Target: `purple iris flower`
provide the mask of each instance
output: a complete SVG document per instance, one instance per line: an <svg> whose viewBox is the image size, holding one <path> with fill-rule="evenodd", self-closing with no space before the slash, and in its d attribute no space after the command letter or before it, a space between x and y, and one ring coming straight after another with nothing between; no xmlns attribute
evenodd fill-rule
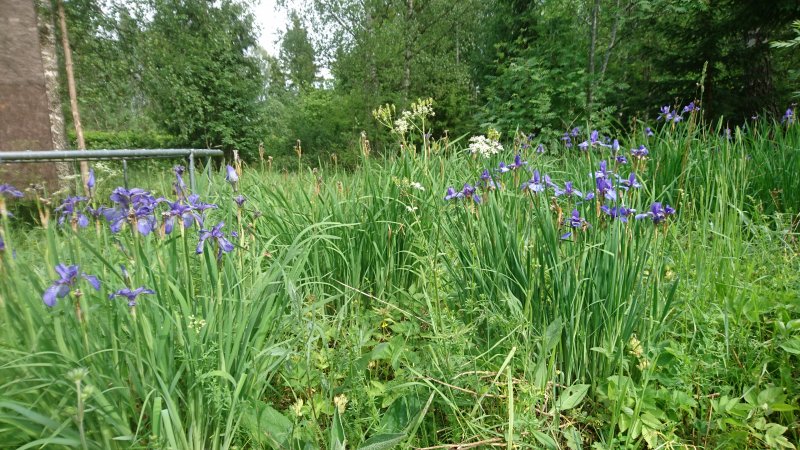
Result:
<svg viewBox="0 0 800 450"><path fill-rule="evenodd" d="M577 137L580 133L580 128L578 127L574 127L570 132L570 136L573 137Z"/></svg>
<svg viewBox="0 0 800 450"><path fill-rule="evenodd" d="M72 288L78 280L79 276L86 280L96 290L100 290L100 281L94 276L79 271L79 266L75 265L67 266L63 264L59 264L54 268L60 278L54 282L43 294L43 301L49 307L55 306L57 299L66 297L70 292Z"/></svg>
<svg viewBox="0 0 800 450"><path fill-rule="evenodd" d="M584 219L580 217L580 214L577 209L574 209L570 217L564 220L564 224L572 229L577 229L579 228L584 229L590 226ZM572 231L568 231L568 232L562 235L561 238L563 240L569 239L572 235Z"/></svg>
<svg viewBox="0 0 800 450"><path fill-rule="evenodd" d="M247 198L246 197L242 195L239 195L234 198L234 202L241 208L247 200Z"/></svg>
<svg viewBox="0 0 800 450"><path fill-rule="evenodd" d="M225 236L221 229L224 225L224 222L220 222L209 230L201 230L199 241L195 252L200 255L203 251L205 241L210 239L216 241L217 253L217 260L221 260L223 253L228 253L234 250L234 246Z"/></svg>
<svg viewBox="0 0 800 450"><path fill-rule="evenodd" d="M626 223L628 222L628 218L631 214L635 213L635 209L630 209L623 206L618 206L610 207L606 205L601 206L601 211L608 215L613 219L619 219L621 222Z"/></svg>
<svg viewBox="0 0 800 450"><path fill-rule="evenodd" d="M566 148L571 148L572 146L572 142L571 137L570 137L568 132L565 132L564 136L561 138L564 143Z"/></svg>
<svg viewBox="0 0 800 450"><path fill-rule="evenodd" d="M497 188L496 184L493 179L488 169L484 169L484 170L480 176L481 184L484 190L492 190Z"/></svg>
<svg viewBox="0 0 800 450"><path fill-rule="evenodd" d="M641 188L641 184L637 181L636 177L635 172L631 172L628 178L624 179L620 177L618 177L620 188L627 190L631 188L637 189Z"/></svg>
<svg viewBox="0 0 800 450"><path fill-rule="evenodd" d="M129 190L123 187L118 187L112 191L109 199L119 207L127 210L133 203L148 203L148 199L153 196L149 192L139 188L133 188Z"/></svg>
<svg viewBox="0 0 800 450"><path fill-rule="evenodd" d="M196 210L202 214L208 209L216 209L219 207L215 204L206 203L200 200L199 195L195 194L189 196L187 200L189 204Z"/></svg>
<svg viewBox="0 0 800 450"><path fill-rule="evenodd" d="M89 172L87 182L87 186L89 190L92 190L95 186L96 182L95 175L93 168L89 170Z"/></svg>
<svg viewBox="0 0 800 450"><path fill-rule="evenodd" d="M481 200L480 196L476 194L476 188L467 183L465 183L461 193L465 199L472 199L476 203L480 204Z"/></svg>
<svg viewBox="0 0 800 450"><path fill-rule="evenodd" d="M561 196L563 195L571 198L573 195L583 199L583 192L579 191L573 187L573 183L570 181L566 181L564 189L557 187L554 188L556 196Z"/></svg>
<svg viewBox="0 0 800 450"><path fill-rule="evenodd" d="M696 106L694 101L691 102L683 108L683 113L687 113L687 112L691 113L692 112L700 109L700 107Z"/></svg>
<svg viewBox="0 0 800 450"><path fill-rule="evenodd" d="M790 124L794 123L795 119L795 116L794 109L790 107L790 108L787 109L785 113L782 117L781 123L785 123L785 122Z"/></svg>
<svg viewBox="0 0 800 450"><path fill-rule="evenodd" d="M512 170L510 167L505 164L505 162L500 162L499 166L497 170L501 174L509 172Z"/></svg>
<svg viewBox="0 0 800 450"><path fill-rule="evenodd" d="M631 152L632 156L637 157L635 158L641 159L649 155L649 151L644 145L640 145L637 149L631 149Z"/></svg>
<svg viewBox="0 0 800 450"><path fill-rule="evenodd" d="M596 180L596 189L599 194L605 199L609 199L615 202L617 197L616 192L610 179L603 177L597 177Z"/></svg>
<svg viewBox="0 0 800 450"><path fill-rule="evenodd" d="M6 247L4 241L1 235L0 237L0 252L4 252Z"/></svg>
<svg viewBox="0 0 800 450"><path fill-rule="evenodd" d="M619 151L620 145L618 139L614 139L611 145L611 149L613 153L615 153Z"/></svg>
<svg viewBox="0 0 800 450"><path fill-rule="evenodd" d="M588 141L584 141L580 143L579 142L578 146L581 150L586 151L590 145Z"/></svg>
<svg viewBox="0 0 800 450"><path fill-rule="evenodd" d="M143 205L135 209L133 213L135 223L140 234L145 235L145 236L151 233L157 226L156 220L154 212L155 204L151 205Z"/></svg>
<svg viewBox="0 0 800 450"><path fill-rule="evenodd" d="M664 119L665 121L669 121L673 119L675 115L674 113L669 106L664 106L660 108L660 113L658 117L657 116L657 120L661 120Z"/></svg>
<svg viewBox="0 0 800 450"><path fill-rule="evenodd" d="M193 206L181 203L182 202L168 202L170 209L166 212L162 214L166 217L164 221L164 234L170 234L174 227L175 219L180 218L182 222L184 229L191 227L195 221L202 227L202 218L195 210Z"/></svg>
<svg viewBox="0 0 800 450"><path fill-rule="evenodd" d="M79 227L84 228L89 225L89 218L78 208L78 204L86 201L86 197L70 196L65 198L60 206L54 210L60 212L60 216L58 220L58 225L63 225L63 224L67 218L76 223Z"/></svg>
<svg viewBox="0 0 800 450"><path fill-rule="evenodd" d="M609 173L607 170L607 163L604 159L599 162L599 170L595 172L595 178L605 178L607 177Z"/></svg>
<svg viewBox="0 0 800 450"><path fill-rule="evenodd" d="M515 157L514 162L508 166L510 169L515 170L520 168L528 164L528 162L521 159L521 155L517 154Z"/></svg>
<svg viewBox="0 0 800 450"><path fill-rule="evenodd" d="M650 127L646 127L645 130L645 136L647 137L651 137L655 135L655 134L651 128Z"/></svg>
<svg viewBox="0 0 800 450"><path fill-rule="evenodd" d="M132 307L136 306L136 299L139 295L150 294L156 294L153 290L142 287L132 290L128 288L121 289L109 295L110 300L116 297L123 297L128 299L128 306Z"/></svg>
<svg viewBox="0 0 800 450"><path fill-rule="evenodd" d="M531 179L522 184L521 189L523 190L527 189L534 193L539 193L545 191L545 186L542 182L540 174L538 170L534 170L533 174Z"/></svg>
<svg viewBox="0 0 800 450"><path fill-rule="evenodd" d="M133 225L135 224L137 229L141 234L146 235L150 233L156 226L156 221L154 212L157 205L161 202L166 200L162 198L157 199L148 191L138 188L133 188L129 190L122 187L117 187L110 196L110 200L116 205L114 208L103 208L103 214L110 225L110 228L113 233L119 232L127 219Z"/></svg>
<svg viewBox="0 0 800 450"><path fill-rule="evenodd" d="M18 198L23 197L23 193L16 189L15 187L8 184L0 184L0 196L7 196L14 197Z"/></svg>
<svg viewBox="0 0 800 450"><path fill-rule="evenodd" d="M628 162L627 158L622 154L618 154L620 155L615 156L615 160L618 164L623 165L627 164Z"/></svg>
<svg viewBox="0 0 800 450"><path fill-rule="evenodd" d="M463 194L460 192L454 191L456 190L452 187L448 187L445 195L444 200L449 201L455 199L463 198Z"/></svg>
<svg viewBox="0 0 800 450"><path fill-rule="evenodd" d="M545 147L541 143L537 146L536 151L537 154L541 154L545 153Z"/></svg>
<svg viewBox="0 0 800 450"><path fill-rule="evenodd" d="M545 174L543 178L544 178L544 181L545 185L554 189L559 189L559 187L553 182L548 174Z"/></svg>
<svg viewBox="0 0 800 450"><path fill-rule="evenodd" d="M225 178L230 184L235 185L238 181L239 179L238 175L233 167L229 165L226 165L226 178Z"/></svg>
<svg viewBox="0 0 800 450"><path fill-rule="evenodd" d="M599 136L599 132L596 130L594 130L590 133L590 137L589 141L592 146L597 145L600 141Z"/></svg>
<svg viewBox="0 0 800 450"><path fill-rule="evenodd" d="M645 218L651 218L653 223L657 224L661 223L666 220L667 216L675 214L675 209L667 205L662 206L661 202L654 202L651 206L649 211L641 214L637 214L635 217L637 220Z"/></svg>
<svg viewBox="0 0 800 450"><path fill-rule="evenodd" d="M185 171L185 167L181 165L177 165L173 168L176 178L176 183L174 184L174 188L176 195L180 198L184 198L186 191L186 185L182 177L182 176Z"/></svg>

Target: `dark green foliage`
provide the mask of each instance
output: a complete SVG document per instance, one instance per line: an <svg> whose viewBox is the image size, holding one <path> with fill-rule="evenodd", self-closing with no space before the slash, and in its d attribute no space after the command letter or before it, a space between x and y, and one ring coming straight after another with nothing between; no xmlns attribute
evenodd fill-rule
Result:
<svg viewBox="0 0 800 450"><path fill-rule="evenodd" d="M146 32L146 64L144 74L145 86L149 96L156 104L159 121L167 131L196 146L205 147L221 147L226 150L239 149L243 154L255 155L264 132L262 98L264 87L260 61L250 54L255 45L251 16L244 4L230 0L215 3L157 0L152 3L155 12Z"/></svg>
<svg viewBox="0 0 800 450"><path fill-rule="evenodd" d="M316 79L317 68L314 49L309 40L307 31L302 25L297 15L293 13L291 19L291 28L287 29L282 39L280 56L284 69L292 88L295 90L310 88Z"/></svg>
<svg viewBox="0 0 800 450"><path fill-rule="evenodd" d="M138 131L121 131L117 132L109 131L88 131L83 134L87 149L128 149L175 148L186 147L185 143L173 136L169 135L152 132ZM69 131L68 136L69 141L74 147L76 144L75 131Z"/></svg>

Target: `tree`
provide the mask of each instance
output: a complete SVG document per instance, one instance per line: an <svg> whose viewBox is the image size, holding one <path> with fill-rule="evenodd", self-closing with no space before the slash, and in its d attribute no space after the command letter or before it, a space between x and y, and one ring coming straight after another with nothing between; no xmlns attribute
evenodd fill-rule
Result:
<svg viewBox="0 0 800 450"><path fill-rule="evenodd" d="M207 147L221 147L226 150L237 149L245 153L254 153L264 133L262 100L265 86L261 62L255 54L256 43L253 31L252 18L246 3L224 0L212 3L202 0L150 0L153 16L145 32L146 63L143 76L147 94L157 108L157 117L166 130L184 139L192 145Z"/></svg>
<svg viewBox="0 0 800 450"><path fill-rule="evenodd" d="M315 53L314 48L309 40L307 31L301 23L297 14L293 12L291 15L291 26L286 31L282 39L280 54L280 60L289 81L293 89L303 89L312 86L316 78L316 74L318 69L315 60Z"/></svg>

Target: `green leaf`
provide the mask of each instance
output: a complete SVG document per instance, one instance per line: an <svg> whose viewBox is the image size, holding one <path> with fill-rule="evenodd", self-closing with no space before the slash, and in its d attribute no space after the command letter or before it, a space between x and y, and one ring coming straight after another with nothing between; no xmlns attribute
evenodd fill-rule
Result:
<svg viewBox="0 0 800 450"><path fill-rule="evenodd" d="M574 426L570 426L563 430L564 439L566 442L567 447L571 450L582 450L583 439L581 434Z"/></svg>
<svg viewBox="0 0 800 450"><path fill-rule="evenodd" d="M407 435L406 433L397 433L393 434L382 434L374 435L363 443L359 448L359 450L385 450L392 449L401 442L406 439Z"/></svg>
<svg viewBox="0 0 800 450"><path fill-rule="evenodd" d="M286 448L291 437L294 424L280 412L271 406L262 402L258 402L253 406L247 408L242 418L242 423L245 428L249 429L251 435L260 445L268 445L274 448Z"/></svg>
<svg viewBox="0 0 800 450"><path fill-rule="evenodd" d="M586 395L590 386L589 384L577 384L569 387L561 393L561 395L556 399L553 410L565 411L576 407L582 402Z"/></svg>
<svg viewBox="0 0 800 450"><path fill-rule="evenodd" d="M563 328L563 324L560 318L558 318L550 324L545 331L543 342L543 349L544 353L548 352L554 348L560 341L560 336Z"/></svg>
<svg viewBox="0 0 800 450"><path fill-rule="evenodd" d="M791 354L800 355L800 338L795 337L780 345L783 350Z"/></svg>
<svg viewBox="0 0 800 450"><path fill-rule="evenodd" d="M555 440L549 435L541 432L537 430L533 430L532 433L536 440L549 449L556 450L559 448Z"/></svg>
<svg viewBox="0 0 800 450"><path fill-rule="evenodd" d="M330 440L329 449L334 450L345 450L346 446L346 440L343 426L341 420L338 408L334 409L333 421L332 425L330 429Z"/></svg>

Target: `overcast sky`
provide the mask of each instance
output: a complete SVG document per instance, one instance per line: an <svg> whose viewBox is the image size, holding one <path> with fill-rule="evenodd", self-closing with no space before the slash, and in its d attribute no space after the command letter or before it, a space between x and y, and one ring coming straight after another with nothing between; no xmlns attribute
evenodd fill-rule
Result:
<svg viewBox="0 0 800 450"><path fill-rule="evenodd" d="M288 25L288 14L286 10L277 7L277 0L261 0L253 5L253 10L256 20L256 24L260 30L259 44L273 56L277 57L279 52L279 43L277 41L286 29Z"/></svg>

